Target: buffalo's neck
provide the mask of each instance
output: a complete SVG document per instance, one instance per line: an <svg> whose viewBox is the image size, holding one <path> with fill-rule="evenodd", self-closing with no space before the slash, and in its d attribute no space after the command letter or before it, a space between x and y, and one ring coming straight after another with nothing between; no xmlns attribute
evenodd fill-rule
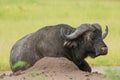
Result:
<svg viewBox="0 0 120 80"><path fill-rule="evenodd" d="M79 61L80 63L80 61L85 59L88 55L87 56L86 51L83 46L80 46L80 49L79 47L77 48L71 48L71 59L74 61Z"/></svg>

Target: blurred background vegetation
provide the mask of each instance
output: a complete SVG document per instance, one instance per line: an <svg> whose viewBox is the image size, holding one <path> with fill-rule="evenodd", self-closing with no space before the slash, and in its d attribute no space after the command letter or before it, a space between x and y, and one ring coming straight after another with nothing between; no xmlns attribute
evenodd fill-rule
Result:
<svg viewBox="0 0 120 80"><path fill-rule="evenodd" d="M73 26L74 27L78 27L80 24L85 23L98 23L102 25L103 31L104 31L106 25L110 26L109 27L109 34L105 40L104 39L105 43L108 45L109 51L109 52L107 56L99 57L95 59L87 58L88 61L91 65L96 66L119 66L120 64L120 42L119 44L120 38L120 0L0 0L0 70L8 70L10 69L9 64L9 59L10 51L14 43L19 39L25 35L35 31L47 25L54 25L62 23L68 24Z"/></svg>
<svg viewBox="0 0 120 80"><path fill-rule="evenodd" d="M110 68L105 69L105 72L103 74L112 80L120 80L120 70L116 69L111 67L112 68L108 67Z"/></svg>

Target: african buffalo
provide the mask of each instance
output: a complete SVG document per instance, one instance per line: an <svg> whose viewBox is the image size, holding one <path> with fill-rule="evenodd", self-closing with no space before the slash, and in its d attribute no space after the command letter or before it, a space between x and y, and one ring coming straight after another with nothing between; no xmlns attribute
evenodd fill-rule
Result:
<svg viewBox="0 0 120 80"><path fill-rule="evenodd" d="M52 26L47 26L33 33L27 35L21 39L16 42L11 51L10 58L10 65L13 72L15 72L21 70L25 70L34 65L35 63L35 62L44 57L64 57L72 61L77 65L79 69L84 71L91 72L91 69L89 65L85 60L86 57L89 56L93 58L94 58L101 55L105 55L108 53L108 49L106 45L103 41L103 39L107 36L108 32L108 28L106 25L106 29L104 34L102 34L102 30L100 25L96 23L94 24L81 24L78 28L74 28L69 25L65 24L61 24ZM25 66L14 68L13 66L19 61L24 61L30 64L29 66Z"/></svg>

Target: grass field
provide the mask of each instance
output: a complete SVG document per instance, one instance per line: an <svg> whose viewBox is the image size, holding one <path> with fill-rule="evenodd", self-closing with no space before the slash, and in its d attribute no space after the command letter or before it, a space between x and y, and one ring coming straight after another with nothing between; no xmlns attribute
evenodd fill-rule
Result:
<svg viewBox="0 0 120 80"><path fill-rule="evenodd" d="M65 23L73 26L76 27L83 23L100 23L102 26L104 31L106 25L110 26L109 27L109 34L105 41L109 48L109 52L107 56L101 57L95 58L97 59L93 59L87 58L88 62L92 65L100 66L101 65L105 65L109 66L120 65L120 42L119 44L120 38L120 0L0 0L0 70L9 70L9 59L10 51L14 43L19 39L25 35L35 31L47 25L53 25L61 23Z"/></svg>

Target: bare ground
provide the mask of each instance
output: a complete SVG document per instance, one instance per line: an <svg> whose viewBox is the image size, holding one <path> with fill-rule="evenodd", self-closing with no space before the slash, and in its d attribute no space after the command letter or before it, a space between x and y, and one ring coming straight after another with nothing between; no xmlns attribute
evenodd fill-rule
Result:
<svg viewBox="0 0 120 80"><path fill-rule="evenodd" d="M1 72L0 75L0 80L110 80L104 76L100 73L96 72L92 72L92 73L80 71L76 65L70 61L64 58L48 58L46 57L42 59L37 62L36 63L34 66L25 71L20 71L16 73L12 73L11 71Z"/></svg>

